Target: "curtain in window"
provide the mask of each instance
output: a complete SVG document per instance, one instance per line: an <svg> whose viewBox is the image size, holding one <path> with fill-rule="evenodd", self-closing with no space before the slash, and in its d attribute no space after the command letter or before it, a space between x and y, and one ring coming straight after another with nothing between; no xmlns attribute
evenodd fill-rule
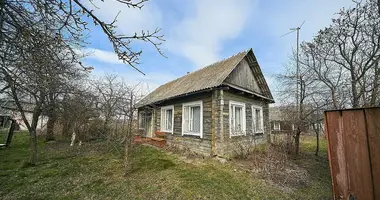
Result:
<svg viewBox="0 0 380 200"><path fill-rule="evenodd" d="M172 111L173 113L172 109L168 109L170 110L166 110L166 114L165 125L166 130L171 130L172 128Z"/></svg>
<svg viewBox="0 0 380 200"><path fill-rule="evenodd" d="M255 109L256 113L256 123L255 121L256 125L256 131L260 131L262 130L261 125L262 125L261 122L261 110L259 109Z"/></svg>
<svg viewBox="0 0 380 200"><path fill-rule="evenodd" d="M234 125L235 131L241 131L242 129L242 107L235 107L235 123Z"/></svg>
<svg viewBox="0 0 380 200"><path fill-rule="evenodd" d="M192 112L193 121L192 126L192 132L196 132L196 133L200 132L200 108L198 105L197 107L193 107L191 108Z"/></svg>

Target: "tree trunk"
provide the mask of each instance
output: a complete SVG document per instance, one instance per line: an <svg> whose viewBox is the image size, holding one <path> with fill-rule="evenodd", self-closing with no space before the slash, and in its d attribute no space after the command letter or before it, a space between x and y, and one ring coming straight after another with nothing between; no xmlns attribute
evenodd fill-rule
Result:
<svg viewBox="0 0 380 200"><path fill-rule="evenodd" d="M352 87L351 89L352 93L352 107L354 108L358 108L359 106L359 97L358 92L356 86L357 88L356 80L355 82L355 78L352 74L351 88ZM353 73L355 72L350 72Z"/></svg>
<svg viewBox="0 0 380 200"><path fill-rule="evenodd" d="M62 133L64 136L69 137L70 135L70 128L71 126L69 121L71 120L64 120L62 129Z"/></svg>
<svg viewBox="0 0 380 200"><path fill-rule="evenodd" d="M132 168L130 160L130 140L127 138L125 142L125 146L124 159L125 175L128 175L130 173Z"/></svg>
<svg viewBox="0 0 380 200"><path fill-rule="evenodd" d="M55 140L54 135L54 129L55 123L57 119L55 115L55 114L50 113L52 114L49 114L47 123L46 128L46 141L50 141Z"/></svg>
<svg viewBox="0 0 380 200"><path fill-rule="evenodd" d="M30 151L29 164L32 165L36 165L37 159L37 140L36 131L35 129L30 131Z"/></svg>
<svg viewBox="0 0 380 200"><path fill-rule="evenodd" d="M295 138L294 136L295 140L295 152L296 156L298 156L300 151L299 149L300 143L300 137L301 131L299 127L298 126L296 133Z"/></svg>
<svg viewBox="0 0 380 200"><path fill-rule="evenodd" d="M316 128L314 124L313 123L313 127L316 134L316 145L315 156L318 156L319 154L319 148L320 144L319 137L320 125L318 124Z"/></svg>

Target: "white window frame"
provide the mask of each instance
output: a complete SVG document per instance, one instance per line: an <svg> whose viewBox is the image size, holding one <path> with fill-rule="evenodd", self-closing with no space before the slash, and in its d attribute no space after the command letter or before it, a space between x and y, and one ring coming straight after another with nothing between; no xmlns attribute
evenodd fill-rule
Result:
<svg viewBox="0 0 380 200"><path fill-rule="evenodd" d="M281 129L281 123L279 122L273 122L273 130L278 131L282 130ZM278 129L276 129L276 124L278 124Z"/></svg>
<svg viewBox="0 0 380 200"><path fill-rule="evenodd" d="M230 138L235 136L239 136L246 135L246 107L245 103L235 101L231 101L230 99L229 104L229 120L230 134ZM233 131L232 120L232 116L235 112L235 108L234 106L232 110L231 107L232 106L234 105L237 106L242 107L242 126L242 132L240 134L232 133Z"/></svg>
<svg viewBox="0 0 380 200"><path fill-rule="evenodd" d="M203 138L203 101L195 101L193 102L183 103L182 106L182 136L185 135L200 136L198 137ZM185 112L185 108L188 107L197 107L195 106L200 106L200 131L199 133L195 132L184 132L185 128L185 115L184 117ZM190 112L188 112L189 114L190 116Z"/></svg>
<svg viewBox="0 0 380 200"><path fill-rule="evenodd" d="M161 118L160 122L161 120L160 126L161 124L161 131L164 132L172 133L173 135L174 131L173 133L174 127L174 106L172 105L168 106L161 107ZM166 111L168 110L172 110L172 116L171 123L172 121L172 126L170 130L169 129L165 129L165 127L166 127L164 123L166 119Z"/></svg>
<svg viewBox="0 0 380 200"><path fill-rule="evenodd" d="M254 134L259 133L263 133L264 135L264 121L263 110L262 106L253 105L251 106L252 120L252 131ZM263 130L259 131L256 131L255 128L256 128L255 124L256 120L256 116L254 112L257 108L258 109L260 110L261 120L260 125L261 123L261 129Z"/></svg>

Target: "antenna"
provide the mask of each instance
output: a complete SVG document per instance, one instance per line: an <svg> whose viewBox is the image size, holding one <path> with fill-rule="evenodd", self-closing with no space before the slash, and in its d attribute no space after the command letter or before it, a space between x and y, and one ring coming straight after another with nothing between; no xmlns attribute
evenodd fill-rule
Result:
<svg viewBox="0 0 380 200"><path fill-rule="evenodd" d="M297 33L297 40L296 57L296 99L297 117L298 121L300 118L300 113L299 96L299 34L300 30L305 22L304 20L301 25L295 28L290 28L290 32L287 33L281 36L282 37L287 35L296 31Z"/></svg>

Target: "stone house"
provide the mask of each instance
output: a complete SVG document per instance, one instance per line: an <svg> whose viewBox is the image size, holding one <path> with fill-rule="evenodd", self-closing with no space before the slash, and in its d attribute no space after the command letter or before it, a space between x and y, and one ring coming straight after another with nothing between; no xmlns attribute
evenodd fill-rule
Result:
<svg viewBox="0 0 380 200"><path fill-rule="evenodd" d="M181 77L159 87L138 102L138 115L139 127L143 136L155 138L157 132L165 132L165 139L167 144L185 148L198 154L228 157L233 153L233 143L237 141L252 141L251 138L266 142L265 135L270 133L269 112L269 104L274 102L273 98L253 51L249 49Z"/></svg>

